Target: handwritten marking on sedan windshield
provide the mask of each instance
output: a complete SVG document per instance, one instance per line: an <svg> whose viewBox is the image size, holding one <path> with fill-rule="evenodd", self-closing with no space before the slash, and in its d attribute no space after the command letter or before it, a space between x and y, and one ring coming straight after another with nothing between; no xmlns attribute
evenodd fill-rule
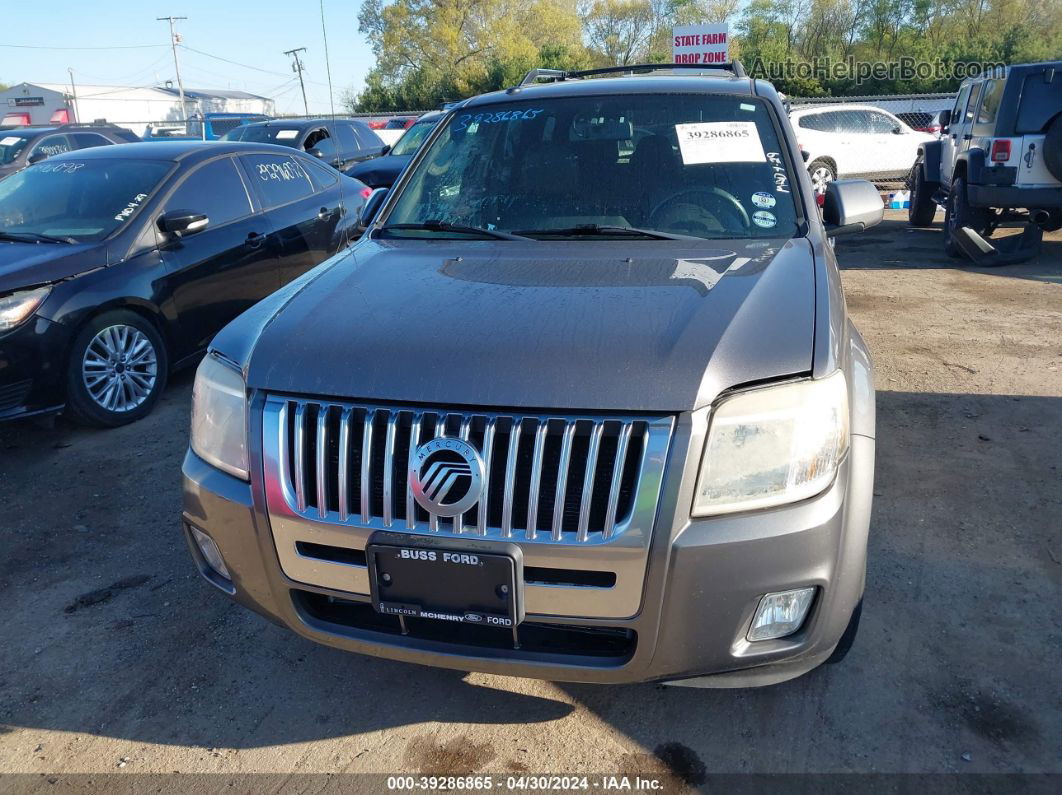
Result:
<svg viewBox="0 0 1062 795"><path fill-rule="evenodd" d="M138 193L126 206L114 216L114 220L119 221L123 221L133 214L143 201L147 198L147 194Z"/></svg>
<svg viewBox="0 0 1062 795"><path fill-rule="evenodd" d="M675 128L683 163L687 165L710 163L749 162L765 162L765 155L756 123L749 121L732 121L728 122L704 122L676 124Z"/></svg>
<svg viewBox="0 0 1062 795"><path fill-rule="evenodd" d="M454 129L458 132L465 131L471 124L492 124L530 120L535 119L544 109L535 109L503 111L491 113L463 114L459 116Z"/></svg>
<svg viewBox="0 0 1062 795"><path fill-rule="evenodd" d="M47 173L68 174L73 173L85 166L85 162L71 162L48 163L44 163L38 166L36 170L40 173Z"/></svg>

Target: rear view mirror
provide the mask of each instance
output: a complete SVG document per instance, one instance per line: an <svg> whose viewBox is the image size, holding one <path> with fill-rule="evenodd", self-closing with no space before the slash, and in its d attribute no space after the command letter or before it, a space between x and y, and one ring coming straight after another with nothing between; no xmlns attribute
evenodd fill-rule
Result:
<svg viewBox="0 0 1062 795"><path fill-rule="evenodd" d="M375 188L367 198L359 213L358 220L358 225L360 229L364 231L371 224L387 196L388 192L388 188Z"/></svg>
<svg viewBox="0 0 1062 795"><path fill-rule="evenodd" d="M204 214L188 210L171 210L160 216L157 223L160 230L166 234L181 237L199 232L206 228L209 221L208 217Z"/></svg>
<svg viewBox="0 0 1062 795"><path fill-rule="evenodd" d="M855 179L842 179L830 182L826 191L822 208L823 221L830 236L854 233L876 225L883 220L884 204L880 194L873 184L865 180Z"/></svg>

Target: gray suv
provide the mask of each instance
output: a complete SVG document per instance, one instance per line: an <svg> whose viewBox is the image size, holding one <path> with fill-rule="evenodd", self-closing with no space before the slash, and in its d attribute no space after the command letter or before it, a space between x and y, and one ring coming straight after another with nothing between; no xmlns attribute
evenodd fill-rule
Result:
<svg viewBox="0 0 1062 795"><path fill-rule="evenodd" d="M850 179L831 183L821 218L784 107L771 84L747 78L737 63L724 68L649 66L575 73L532 71L520 86L465 101L448 111L389 193L379 189L365 206L361 240L245 313L217 336L195 379L191 447L185 460L183 525L195 563L207 580L240 603L312 640L356 652L464 670L587 682L665 681L696 686L745 686L783 681L844 655L856 630L863 595L874 464L874 388L870 356L847 315L830 236L857 231L882 219L882 199L870 184Z"/></svg>

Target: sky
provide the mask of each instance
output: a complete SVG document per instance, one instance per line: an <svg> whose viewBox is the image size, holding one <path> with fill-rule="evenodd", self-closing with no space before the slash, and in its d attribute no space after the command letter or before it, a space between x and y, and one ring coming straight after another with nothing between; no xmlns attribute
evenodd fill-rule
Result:
<svg viewBox="0 0 1062 795"><path fill-rule="evenodd" d="M330 112L325 52L318 0L138 0L130 5L91 0L50 0L44 17L34 2L5 2L0 31L0 83L42 82L69 83L69 66L78 84L149 86L176 79L167 23L155 17L184 16L189 19L175 23L185 46L202 52L177 49L185 88L228 88L248 91L275 99L278 113L303 113L302 97L291 60L283 51L306 46L302 59L310 114ZM323 0L336 111L344 88L359 90L375 60L365 39L357 32L357 16L362 0Z"/></svg>

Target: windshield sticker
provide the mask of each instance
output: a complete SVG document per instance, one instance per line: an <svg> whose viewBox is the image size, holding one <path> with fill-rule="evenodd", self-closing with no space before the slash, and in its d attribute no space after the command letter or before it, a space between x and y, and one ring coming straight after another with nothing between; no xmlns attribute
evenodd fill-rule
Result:
<svg viewBox="0 0 1062 795"><path fill-rule="evenodd" d="M757 127L755 122L743 121L733 122L705 122L681 124L675 125L683 163L687 165L710 163L745 162L765 162L766 158Z"/></svg>
<svg viewBox="0 0 1062 795"><path fill-rule="evenodd" d="M128 202L126 206L114 216L114 220L121 222L127 219L133 214L143 201L147 198L147 194L139 193L134 197L132 201Z"/></svg>
<svg viewBox="0 0 1062 795"><path fill-rule="evenodd" d="M741 103L740 106L740 110L753 112L757 109L755 105L745 103Z"/></svg>
<svg viewBox="0 0 1062 795"><path fill-rule="evenodd" d="M261 180L267 182L271 180L286 182L305 178L305 173L300 165L293 160L286 160L281 163L261 163L257 165L258 174Z"/></svg>
<svg viewBox="0 0 1062 795"><path fill-rule="evenodd" d="M461 133L474 124L478 128L478 124L493 124L531 120L535 119L545 109L535 109L503 111L491 113L463 114L458 117L454 130Z"/></svg>
<svg viewBox="0 0 1062 795"><path fill-rule="evenodd" d="M25 140L20 137L16 136L8 136L0 140L0 145L5 146L10 146L15 144L23 140Z"/></svg>
<svg viewBox="0 0 1062 795"><path fill-rule="evenodd" d="M757 192L752 194L751 199L752 202L756 207L766 209L773 208L776 204L776 199L772 194L765 192Z"/></svg>
<svg viewBox="0 0 1062 795"><path fill-rule="evenodd" d="M774 174L775 186L775 191L779 193L789 193L788 180L784 164L780 154L776 152L767 152L767 159L771 165Z"/></svg>
<svg viewBox="0 0 1062 795"><path fill-rule="evenodd" d="M37 173L51 173L68 174L73 173L85 166L85 162L71 162L61 162L53 163L49 162L38 165L36 169Z"/></svg>
<svg viewBox="0 0 1062 795"><path fill-rule="evenodd" d="M297 130L278 130L276 137L279 140L294 139L298 137L299 131Z"/></svg>
<svg viewBox="0 0 1062 795"><path fill-rule="evenodd" d="M765 210L755 211L752 217L753 222L760 228L772 228L776 226L777 222L775 215Z"/></svg>

